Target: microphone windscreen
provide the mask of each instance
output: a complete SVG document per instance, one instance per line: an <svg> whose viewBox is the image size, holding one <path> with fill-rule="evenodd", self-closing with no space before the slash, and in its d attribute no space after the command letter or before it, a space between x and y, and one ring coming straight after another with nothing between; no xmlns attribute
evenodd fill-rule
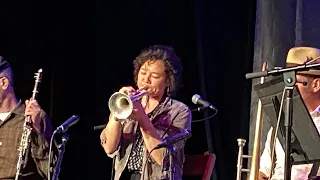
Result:
<svg viewBox="0 0 320 180"><path fill-rule="evenodd" d="M198 100L201 98L200 95L196 94L192 96L192 101L194 104L198 104Z"/></svg>

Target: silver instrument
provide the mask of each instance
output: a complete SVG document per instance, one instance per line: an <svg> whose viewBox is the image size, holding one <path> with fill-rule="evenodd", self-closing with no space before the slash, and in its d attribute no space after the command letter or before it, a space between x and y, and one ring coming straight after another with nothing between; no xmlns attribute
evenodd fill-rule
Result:
<svg viewBox="0 0 320 180"><path fill-rule="evenodd" d="M239 147L237 165L237 180L241 180L241 173L244 172L249 173L249 177L246 179L251 180L258 180L259 178L259 173L260 153L260 146L261 136L263 121L262 104L260 100L258 101L257 114L256 123L253 147L252 154L252 156L247 155L243 155L243 147L245 146L246 140L244 139L238 139L238 145ZM246 169L242 168L243 163L242 165L243 158L251 158L250 169ZM262 71L266 71L268 66L268 62L264 62L262 67ZM263 84L265 79L263 76L260 81L260 84Z"/></svg>
<svg viewBox="0 0 320 180"><path fill-rule="evenodd" d="M19 176L26 162L25 163L26 157L26 152L29 146L30 142L30 136L32 129L32 125L31 118L30 116L26 116L25 119L23 126L22 136L20 141L19 150L18 148L19 153L17 165L17 169L16 173L15 180L19 180ZM39 69L37 74L36 72L35 75L35 84L34 88L32 92L33 92L31 99L31 100L35 100L39 91L39 83L41 82L42 74L42 69Z"/></svg>
<svg viewBox="0 0 320 180"><path fill-rule="evenodd" d="M243 147L245 146L246 140L244 139L237 139L239 149L238 151L237 168L237 180L241 180L241 178L242 172L246 172L249 173L250 171L251 170L247 169L242 168L243 162L243 158L250 158L253 156L245 155L243 153Z"/></svg>
<svg viewBox="0 0 320 180"><path fill-rule="evenodd" d="M118 119L122 120L126 119L132 114L133 108L133 101L139 100L140 99L149 92L147 91L148 87L146 86L137 91L137 94L133 95L129 95L124 93L118 92L115 93L111 95L111 96L109 99L108 106L111 113Z"/></svg>

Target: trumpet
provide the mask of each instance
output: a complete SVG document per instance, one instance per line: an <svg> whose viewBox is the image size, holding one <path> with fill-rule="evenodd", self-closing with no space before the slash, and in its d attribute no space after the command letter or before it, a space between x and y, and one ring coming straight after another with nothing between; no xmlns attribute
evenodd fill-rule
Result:
<svg viewBox="0 0 320 180"><path fill-rule="evenodd" d="M110 99L109 97L108 106L110 111L116 118L121 120L126 119L130 116L133 110L133 102L140 99L145 95L148 93L148 88L149 87L145 86L144 87L138 90L137 89L137 94L133 95L132 96L124 93L118 92L115 93L111 95Z"/></svg>
<svg viewBox="0 0 320 180"><path fill-rule="evenodd" d="M243 155L243 147L245 146L246 140L244 139L239 139L241 138L237 139L239 149L238 151L237 168L237 179L235 180L241 180L242 174L242 172L248 172L246 173L250 172L250 169L246 169L242 168L243 160L243 158L252 158L252 156L247 155Z"/></svg>
<svg viewBox="0 0 320 180"><path fill-rule="evenodd" d="M245 145L246 140L244 139L238 139L238 143L239 149L238 153L237 170L237 180L241 180L241 173L244 172L250 173L248 179L251 180L258 180L259 176L259 172L260 154L260 143L261 139L262 123L263 118L262 109L262 104L260 100L258 101L257 114L255 130L255 134L254 139L252 156L247 155L243 155L243 148ZM251 164L250 169L242 169L242 162L243 158L251 158ZM262 71L268 70L267 69L267 65L268 66L267 62L264 62L262 67ZM263 84L265 79L263 76L260 81L260 84Z"/></svg>

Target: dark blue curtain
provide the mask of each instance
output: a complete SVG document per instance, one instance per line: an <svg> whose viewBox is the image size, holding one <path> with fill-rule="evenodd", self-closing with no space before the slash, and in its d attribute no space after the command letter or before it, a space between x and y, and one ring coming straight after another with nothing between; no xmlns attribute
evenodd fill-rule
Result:
<svg viewBox="0 0 320 180"><path fill-rule="evenodd" d="M295 46L311 46L320 48L320 39L319 35L320 31L320 11L318 10L320 7L320 1L314 0L305 1L303 0L271 0L267 1L263 0L258 0L257 2L255 36L253 71L261 71L262 65L264 61L268 61L270 70L276 66L285 66L286 56L289 49ZM249 152L252 153L256 116L256 109L258 102L256 94L252 89L251 103L250 126L250 131ZM261 152L263 149L266 135L270 127L269 120L266 116L264 116L262 137L261 146ZM259 79L253 80L253 85L259 83Z"/></svg>
<svg viewBox="0 0 320 180"><path fill-rule="evenodd" d="M201 79L200 83L201 91L206 98L216 105L219 110L218 115L204 125L211 127L205 129L210 131L207 136L212 135L211 139L207 137L208 143L212 139L212 145L208 144L209 151L213 151L217 156L213 179L217 178L222 180L229 179L236 179L237 147L237 138L248 137L249 133L249 114L251 81L245 80L245 73L252 71L254 31L255 9L255 1L196 1L195 19L197 44L197 60L199 64L199 71Z"/></svg>

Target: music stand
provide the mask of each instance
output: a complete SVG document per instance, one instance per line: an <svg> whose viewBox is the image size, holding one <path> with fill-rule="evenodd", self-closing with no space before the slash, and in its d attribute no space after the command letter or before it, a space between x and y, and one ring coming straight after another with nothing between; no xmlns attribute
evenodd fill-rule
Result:
<svg viewBox="0 0 320 180"><path fill-rule="evenodd" d="M291 177L291 166L298 164L307 164L316 162L320 162L320 137L316 127L314 124L312 119L297 89L293 86L292 94L291 113L292 122L291 127L290 141L289 152L290 161L288 162L290 166L286 166L285 172L285 177ZM269 117L273 128L276 128L277 121L280 108L280 105L284 89L286 86L283 79L283 74L276 76L272 79L267 81L263 84L259 84L254 86L255 91L257 95L261 101L262 105L265 115ZM282 116L279 127L278 134L278 138L283 148L285 149L287 143L286 134L288 132L286 128L284 117L288 118L286 112L290 112L285 108L290 108L284 105L288 103L286 96L284 96L284 102L282 112Z"/></svg>

